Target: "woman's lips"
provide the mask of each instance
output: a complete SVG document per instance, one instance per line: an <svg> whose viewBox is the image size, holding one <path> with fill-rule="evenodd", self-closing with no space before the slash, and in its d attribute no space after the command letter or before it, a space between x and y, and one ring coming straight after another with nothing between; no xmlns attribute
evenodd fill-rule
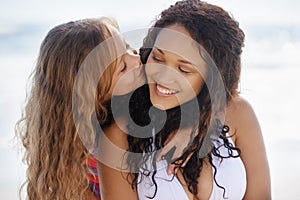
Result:
<svg viewBox="0 0 300 200"><path fill-rule="evenodd" d="M170 89L161 85L156 83L155 85L155 89L156 93L160 96L162 96L166 97L171 96L179 92L172 89Z"/></svg>

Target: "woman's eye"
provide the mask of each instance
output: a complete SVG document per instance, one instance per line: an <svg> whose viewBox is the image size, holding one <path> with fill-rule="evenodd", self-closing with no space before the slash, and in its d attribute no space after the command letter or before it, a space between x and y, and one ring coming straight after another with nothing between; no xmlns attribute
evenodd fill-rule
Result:
<svg viewBox="0 0 300 200"><path fill-rule="evenodd" d="M180 66L178 68L181 72L186 73L192 73L190 71Z"/></svg>
<svg viewBox="0 0 300 200"><path fill-rule="evenodd" d="M152 55L152 59L157 62L164 62L162 60L158 58L154 55Z"/></svg>

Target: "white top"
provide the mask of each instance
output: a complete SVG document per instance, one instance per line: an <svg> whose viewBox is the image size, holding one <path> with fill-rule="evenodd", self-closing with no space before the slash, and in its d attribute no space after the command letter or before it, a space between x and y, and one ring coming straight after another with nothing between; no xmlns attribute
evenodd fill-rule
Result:
<svg viewBox="0 0 300 200"><path fill-rule="evenodd" d="M240 157L236 158L224 158L221 163L221 159L213 155L212 156L212 161L217 169L216 178L218 184L225 188L225 198L229 200L238 200L242 199L245 193L246 187L246 173L244 165L241 160ZM184 189L179 181L176 177L172 175L168 175L166 171L167 167L167 160L162 160L157 163L157 171L155 175L155 179L157 186L157 192L153 200L189 200L187 195ZM152 173L148 176L144 176L143 175L141 179L142 168L139 177L139 181L137 187L139 200L150 200L146 197L153 197L155 190L155 186L152 180ZM218 200L223 199L223 189L218 187L214 181L213 188L211 193L210 200ZM223 146L219 148L221 156L228 156L227 148ZM151 162L153 157L151 157L145 166L148 170L152 168ZM229 136L228 141L234 145L232 139ZM220 139L221 144L223 144L223 140ZM214 175L214 168L212 168ZM217 145L220 146L219 142Z"/></svg>

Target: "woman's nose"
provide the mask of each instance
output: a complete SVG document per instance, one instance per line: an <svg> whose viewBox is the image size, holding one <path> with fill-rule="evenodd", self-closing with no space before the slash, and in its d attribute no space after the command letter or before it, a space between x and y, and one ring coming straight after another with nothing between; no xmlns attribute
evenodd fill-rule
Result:
<svg viewBox="0 0 300 200"><path fill-rule="evenodd" d="M171 68L164 66L166 67L161 67L161 68L156 75L156 79L160 82L160 84L166 85L174 83L176 79L176 75L174 71L174 69L169 69Z"/></svg>

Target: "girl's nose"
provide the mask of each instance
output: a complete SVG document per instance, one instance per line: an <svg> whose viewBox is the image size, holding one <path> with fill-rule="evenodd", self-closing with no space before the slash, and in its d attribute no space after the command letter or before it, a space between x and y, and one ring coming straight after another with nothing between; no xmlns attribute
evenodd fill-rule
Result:
<svg viewBox="0 0 300 200"><path fill-rule="evenodd" d="M124 60L128 68L138 68L142 66L141 64L140 57L137 53L137 51L135 50L128 50L126 54L124 56Z"/></svg>

